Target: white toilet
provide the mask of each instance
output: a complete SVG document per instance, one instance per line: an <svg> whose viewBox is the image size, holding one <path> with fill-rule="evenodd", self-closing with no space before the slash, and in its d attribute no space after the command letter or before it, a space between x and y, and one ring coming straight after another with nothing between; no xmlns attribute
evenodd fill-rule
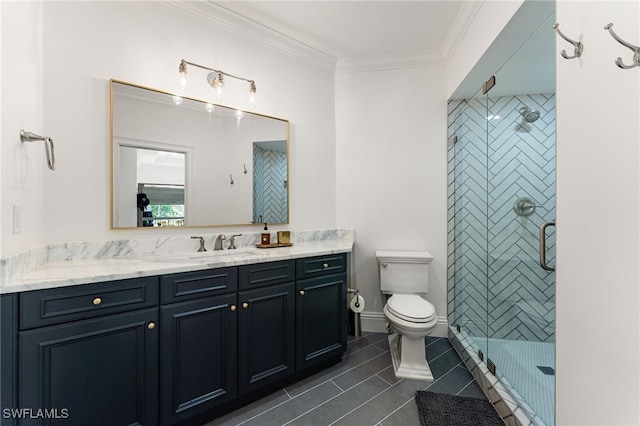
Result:
<svg viewBox="0 0 640 426"><path fill-rule="evenodd" d="M384 306L383 311L389 323L392 332L389 336L389 342L396 377L429 381L433 381L433 376L426 360L425 337L431 333L437 322L437 318L434 306L423 297L428 291L428 269L433 258L428 252L420 251L376 251L379 268L381 292L387 295L391 295Z"/></svg>

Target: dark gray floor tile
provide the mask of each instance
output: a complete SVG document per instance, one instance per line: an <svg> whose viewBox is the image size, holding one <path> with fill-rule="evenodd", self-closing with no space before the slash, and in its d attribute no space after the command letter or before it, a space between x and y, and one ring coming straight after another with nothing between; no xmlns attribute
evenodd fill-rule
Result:
<svg viewBox="0 0 640 426"><path fill-rule="evenodd" d="M378 423L382 426L419 426L420 423L417 406L414 398L409 401L399 409L391 414L380 422Z"/></svg>
<svg viewBox="0 0 640 426"><path fill-rule="evenodd" d="M449 341L445 338L426 338L426 357L428 361L430 361L438 357L447 351L453 348Z"/></svg>
<svg viewBox="0 0 640 426"><path fill-rule="evenodd" d="M468 397L483 399L488 399L477 382L475 380L468 385L468 386L458 393L458 395Z"/></svg>
<svg viewBox="0 0 640 426"><path fill-rule="evenodd" d="M469 371L462 365L458 365L445 374L428 387L427 390L433 392L453 395L457 395L460 392L472 382L473 382L473 378Z"/></svg>
<svg viewBox="0 0 640 426"><path fill-rule="evenodd" d="M286 391L293 397L321 383L331 379L368 361L373 358L380 355L384 351L374 346L368 346L343 358L341 362L334 365L322 371L286 387Z"/></svg>
<svg viewBox="0 0 640 426"><path fill-rule="evenodd" d="M342 393L334 383L327 382L279 405L268 410L242 424L244 425L269 426L280 426L294 419L326 401Z"/></svg>
<svg viewBox="0 0 640 426"><path fill-rule="evenodd" d="M435 359L428 362L434 377L436 380L457 365L462 363L460 358L453 348L450 349L439 356Z"/></svg>
<svg viewBox="0 0 640 426"><path fill-rule="evenodd" d="M390 384L394 384L401 380L401 379L396 378L395 373L393 366L394 365L390 365L389 367L377 373L378 376Z"/></svg>
<svg viewBox="0 0 640 426"><path fill-rule="evenodd" d="M379 333L369 333L357 338L352 338L347 344L347 351L345 352L345 356L351 355L350 354L368 346L376 345L380 341L386 339L386 335Z"/></svg>
<svg viewBox="0 0 640 426"><path fill-rule="evenodd" d="M374 425L389 416L389 414L400 408L410 400L413 399L417 390L424 389L427 383L413 380L402 380L378 395L368 401L336 422L333 426Z"/></svg>
<svg viewBox="0 0 640 426"><path fill-rule="evenodd" d="M389 352L385 352L339 375L333 378L333 382L343 390L347 390L361 382L391 366L392 364L391 356Z"/></svg>
<svg viewBox="0 0 640 426"><path fill-rule="evenodd" d="M204 426L228 426L237 425L244 421L253 417L269 409L290 399L291 398L281 389L254 402L225 415L205 424Z"/></svg>
<svg viewBox="0 0 640 426"><path fill-rule="evenodd" d="M377 377L373 376L347 391L308 412L304 415L296 419L287 426L328 425L350 412L390 387L388 384ZM364 425L368 423L360 423Z"/></svg>

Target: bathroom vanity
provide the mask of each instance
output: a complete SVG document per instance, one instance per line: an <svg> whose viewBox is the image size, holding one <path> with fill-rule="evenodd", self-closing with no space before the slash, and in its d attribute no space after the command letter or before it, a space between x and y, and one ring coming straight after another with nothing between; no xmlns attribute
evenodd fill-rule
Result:
<svg viewBox="0 0 640 426"><path fill-rule="evenodd" d="M349 244L332 249L313 249L313 242L296 252L291 248L279 252L238 255L233 261L222 257L229 266L216 266L211 260L193 264L193 270L153 274L150 268L139 277L37 289L2 294L2 408L46 408L54 423L66 418L74 424L140 424L144 425L201 424L341 360L346 344L346 306ZM12 424L11 420L3 417L2 424ZM189 269L184 263L179 269Z"/></svg>

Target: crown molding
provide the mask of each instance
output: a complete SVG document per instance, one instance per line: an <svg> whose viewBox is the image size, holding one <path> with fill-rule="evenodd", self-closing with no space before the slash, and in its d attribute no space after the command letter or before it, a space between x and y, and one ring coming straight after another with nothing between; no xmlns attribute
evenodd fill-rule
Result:
<svg viewBox="0 0 640 426"><path fill-rule="evenodd" d="M339 58L337 63L336 72L339 73L378 71L404 69L445 65L445 60L441 55L421 52L415 53L404 53L389 55L380 55L367 57L345 58Z"/></svg>
<svg viewBox="0 0 640 426"><path fill-rule="evenodd" d="M457 15L451 28L447 34L444 41L442 51L442 55L447 63L448 63L463 39L472 23L475 19L485 0L468 0L463 2L460 10Z"/></svg>
<svg viewBox="0 0 640 426"><path fill-rule="evenodd" d="M330 70L334 70L337 62L336 58L298 41L264 25L258 22L240 15L210 0L202 1L193 1L171 0L169 1L159 1L159 3L245 38L267 47L294 57L301 58L314 64Z"/></svg>

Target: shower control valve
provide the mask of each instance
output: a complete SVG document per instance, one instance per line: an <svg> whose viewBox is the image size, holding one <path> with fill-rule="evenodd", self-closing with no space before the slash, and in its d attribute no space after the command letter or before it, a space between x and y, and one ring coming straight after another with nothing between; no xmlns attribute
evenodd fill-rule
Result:
<svg viewBox="0 0 640 426"><path fill-rule="evenodd" d="M527 217L532 215L535 211L536 207L543 207L539 205L536 205L534 201L530 198L526 197L522 197L517 199L514 203L513 208L514 212L519 216Z"/></svg>

